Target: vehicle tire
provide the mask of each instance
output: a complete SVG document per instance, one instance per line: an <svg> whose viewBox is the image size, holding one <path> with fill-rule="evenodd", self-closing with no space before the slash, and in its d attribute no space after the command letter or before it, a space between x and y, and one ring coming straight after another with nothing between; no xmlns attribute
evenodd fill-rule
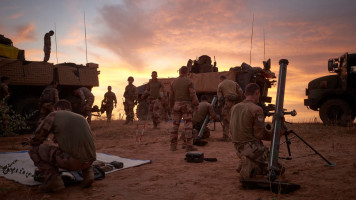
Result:
<svg viewBox="0 0 356 200"><path fill-rule="evenodd" d="M145 100L140 100L138 104L136 110L136 114L137 118L141 121L148 120L149 118L149 105L147 101Z"/></svg>
<svg viewBox="0 0 356 200"><path fill-rule="evenodd" d="M331 125L347 126L351 124L353 120L352 119L352 111L349 104L346 102L340 99L330 99L332 100L328 100L322 104L322 105L319 112L320 117L324 124Z"/></svg>
<svg viewBox="0 0 356 200"><path fill-rule="evenodd" d="M30 128L28 129L19 131L22 133L24 133L32 131L36 128L39 117L40 116L38 104L38 98L32 97L28 97L21 100L19 100L16 104L16 112L24 117L29 116L27 120L26 118L26 125Z"/></svg>

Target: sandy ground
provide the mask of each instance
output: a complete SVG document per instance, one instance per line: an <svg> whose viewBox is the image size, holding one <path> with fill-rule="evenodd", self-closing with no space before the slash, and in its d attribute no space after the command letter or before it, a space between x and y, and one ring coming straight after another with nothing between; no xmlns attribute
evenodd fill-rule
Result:
<svg viewBox="0 0 356 200"><path fill-rule="evenodd" d="M174 152L169 151L169 130L171 126L171 122L164 122L159 130L151 128L152 124L147 122L141 146L135 144L136 125L123 126L123 121L113 121L110 125L103 121L94 121L92 127L98 152L112 154L127 158L142 159L151 159L153 163L108 174L104 180L94 182L93 187L86 189L82 189L77 186L70 186L61 192L48 194L40 193L38 187L29 187L0 177L0 199L145 199L149 200L168 199L271 199L356 199L356 157L355 153L356 131L356 126L350 128L326 126L319 124L293 124L288 126L300 135L330 161L336 163L336 167L328 167L325 162L297 138L293 138L291 146L293 160L282 160L286 170L284 179L289 182L302 185L300 189L290 194L276 194L269 191L259 190L244 190L239 180L239 175L235 170L238 159L235 153L231 142L221 142L216 140L222 136L221 126L217 122L216 131L212 132L211 138L207 139L209 143L203 147L199 147L199 151L203 151L206 157L216 157L218 162L188 163L184 160L186 151L180 148ZM29 148L19 145L23 138L31 135L22 135L11 137L0 137L0 152L7 152L25 150ZM285 144L280 146L280 156L286 156L287 152ZM182 143L180 140L179 147Z"/></svg>

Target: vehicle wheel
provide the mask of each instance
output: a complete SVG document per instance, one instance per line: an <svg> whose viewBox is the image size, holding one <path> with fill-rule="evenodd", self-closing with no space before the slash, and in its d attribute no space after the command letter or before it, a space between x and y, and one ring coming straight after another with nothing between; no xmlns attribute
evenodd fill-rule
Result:
<svg viewBox="0 0 356 200"><path fill-rule="evenodd" d="M38 105L38 98L33 97L29 97L22 100L21 100L16 103L16 112L24 117L29 116L26 120L26 125L30 128L27 130L28 129L19 131L21 132L27 132L32 131L36 128L38 120L40 115Z"/></svg>
<svg viewBox="0 0 356 200"><path fill-rule="evenodd" d="M352 119L352 112L350 107L349 104L342 100L338 99L331 99L322 104L322 105L319 112L320 117L324 124L332 125L347 126L351 124L353 120Z"/></svg>
<svg viewBox="0 0 356 200"><path fill-rule="evenodd" d="M138 104L136 110L136 114L137 118L141 121L150 119L149 118L149 105L147 101L145 100L140 100Z"/></svg>

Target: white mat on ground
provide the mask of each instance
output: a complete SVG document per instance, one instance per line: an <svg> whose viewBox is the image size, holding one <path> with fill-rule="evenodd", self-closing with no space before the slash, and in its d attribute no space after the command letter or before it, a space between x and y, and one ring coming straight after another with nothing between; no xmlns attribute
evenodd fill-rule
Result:
<svg viewBox="0 0 356 200"><path fill-rule="evenodd" d="M19 152L14 152L0 153L0 166L2 166L0 169L0 175L8 179L27 185L37 185L42 184L34 180L32 176L25 177L25 174L13 173L9 171L3 171L2 167L11 163L17 160L10 168L15 168L21 171L29 172L34 174L35 168L32 160L31 160L27 151L23 151ZM109 162L116 161L124 163L124 167L120 169L116 169L105 173L107 174L123 169L153 162L150 160L142 160L130 159L124 158L117 156L101 153L97 153L97 160L105 162Z"/></svg>

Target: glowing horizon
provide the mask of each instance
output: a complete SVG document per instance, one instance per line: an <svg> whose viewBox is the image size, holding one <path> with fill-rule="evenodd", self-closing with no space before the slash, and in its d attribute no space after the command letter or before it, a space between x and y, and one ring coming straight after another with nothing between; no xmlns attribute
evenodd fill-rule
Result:
<svg viewBox="0 0 356 200"><path fill-rule="evenodd" d="M281 59L288 59L285 107L289 110L295 108L299 114L292 120L301 121L314 121L315 116L319 119L317 112L310 112L303 104L307 83L316 78L327 74L327 60L332 57L338 57L346 52L356 52L355 28L356 24L355 1L317 0L307 2L296 0L285 1L281 0L264 1L260 0L231 0L213 1L191 0L151 0L147 1L139 0L113 0L95 1L89 0L39 1L3 0L0 4L0 15L3 19L0 23L0 33L12 39L15 46L26 51L26 59L38 61L43 59L43 35L50 30L56 30L56 35L52 39L52 50L50 62L56 63L56 44L59 63L70 62L81 64L86 62L83 18L85 11L88 52L88 61L98 63L100 72L99 79L100 86L92 89L96 97L95 104L100 105L108 85L112 86L120 104L128 76L135 76L134 84L138 86L148 81L151 71L157 71L160 78L177 76L177 69L191 59L204 55L215 56L220 71L225 71L244 62L249 63L252 25L252 16L254 16L254 27L251 66L261 66L264 59L272 58L272 70L278 75L279 67L277 62ZM275 103L276 88L272 88L269 93ZM121 112L118 107L115 112Z"/></svg>

